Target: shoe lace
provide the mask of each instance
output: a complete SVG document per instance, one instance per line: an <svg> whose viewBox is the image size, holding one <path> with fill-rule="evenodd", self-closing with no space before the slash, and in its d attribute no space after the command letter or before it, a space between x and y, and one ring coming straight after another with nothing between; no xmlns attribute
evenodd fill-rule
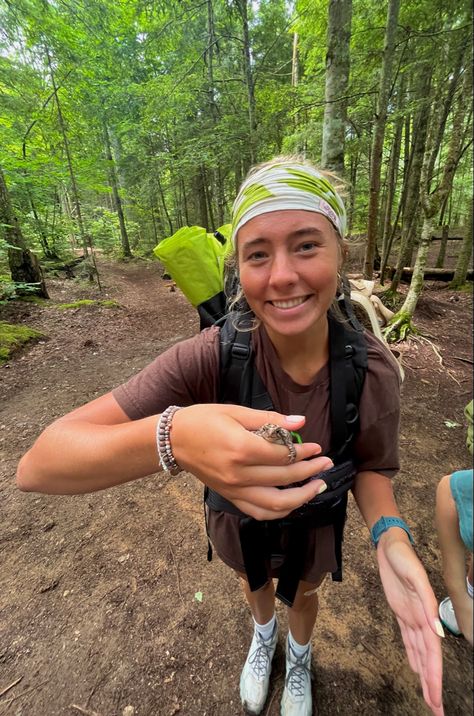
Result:
<svg viewBox="0 0 474 716"><path fill-rule="evenodd" d="M267 673L272 657L272 646L270 642L266 643L257 632L257 639L258 645L249 657L249 664L256 675L258 679L262 679Z"/></svg>
<svg viewBox="0 0 474 716"><path fill-rule="evenodd" d="M303 698L305 694L306 685L311 678L310 661L307 654L300 657L292 653L292 660L293 664L287 673L285 686L294 698Z"/></svg>

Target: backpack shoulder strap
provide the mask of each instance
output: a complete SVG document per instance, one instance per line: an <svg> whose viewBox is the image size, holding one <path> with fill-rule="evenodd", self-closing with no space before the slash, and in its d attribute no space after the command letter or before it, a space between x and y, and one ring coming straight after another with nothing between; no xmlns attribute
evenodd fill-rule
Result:
<svg viewBox="0 0 474 716"><path fill-rule="evenodd" d="M252 331L239 328L239 314L231 313L226 316L220 324L220 377L219 402L226 403L232 403L263 410L274 410L273 404L260 376L254 366L254 356L251 343Z"/></svg>
<svg viewBox="0 0 474 716"><path fill-rule="evenodd" d="M345 459L359 428L359 404L367 368L367 348L363 330L355 330L329 313L330 365L330 402L331 424L331 445L330 456L338 463Z"/></svg>
<svg viewBox="0 0 474 716"><path fill-rule="evenodd" d="M331 445L330 455L338 464L345 459L359 428L359 403L367 368L367 349L363 329L357 331L329 314L330 362L330 383ZM220 383L219 402L232 403L263 410L273 410L274 406L259 374L254 365L254 356L251 343L252 332L248 330L241 330L238 324L239 314L229 314L220 322Z"/></svg>

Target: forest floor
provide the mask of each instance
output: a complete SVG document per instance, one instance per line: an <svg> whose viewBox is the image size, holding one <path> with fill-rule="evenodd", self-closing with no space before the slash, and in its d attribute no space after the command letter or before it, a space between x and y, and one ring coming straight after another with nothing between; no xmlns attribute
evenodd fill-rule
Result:
<svg viewBox="0 0 474 716"><path fill-rule="evenodd" d="M125 486L85 496L52 496L20 493L13 483L17 460L43 428L55 418L124 381L170 345L198 331L197 315L179 291L171 292L157 263L138 261L124 263L100 261L104 292L72 280L48 280L52 300L42 306L14 301L0 308L0 320L23 323L43 331L45 338L23 349L0 369L0 487L2 511L0 526L0 716L58 716L80 714L105 716L227 716L240 713L239 676L249 643L251 621L236 578L217 558L207 564L201 487L189 473L170 479L162 473ZM445 596L434 519L435 488L442 475L468 464L463 408L471 397L471 294L453 292L441 284L427 284L415 321L429 341L416 339L401 345L405 373L401 436L402 469L396 481L396 493L403 514L412 526L418 549L439 599ZM313 692L316 714L413 716L427 713L417 681L408 666L397 626L386 605L366 530L351 502L345 540L345 577L342 585L326 580L322 587L319 626L314 635ZM466 641L448 635L444 641L444 697L447 716L472 714L472 657ZM277 716L283 684L285 628L281 632L265 715ZM120 305L114 309L94 306L60 311L56 304L81 298L116 299ZM278 607L281 624L285 626L284 609Z"/></svg>

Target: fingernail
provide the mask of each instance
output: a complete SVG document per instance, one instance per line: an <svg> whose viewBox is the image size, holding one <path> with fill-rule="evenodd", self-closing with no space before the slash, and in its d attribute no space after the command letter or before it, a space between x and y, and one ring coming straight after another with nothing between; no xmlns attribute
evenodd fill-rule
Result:
<svg viewBox="0 0 474 716"><path fill-rule="evenodd" d="M290 422L298 423L305 418L305 416L299 415L289 415L285 418Z"/></svg>
<svg viewBox="0 0 474 716"><path fill-rule="evenodd" d="M323 484L320 488L317 493L318 495L324 492L327 488L328 487L326 483L323 483Z"/></svg>
<svg viewBox="0 0 474 716"><path fill-rule="evenodd" d="M434 624L436 632L439 636L443 638L445 637L445 633L442 625L439 619L434 619Z"/></svg>

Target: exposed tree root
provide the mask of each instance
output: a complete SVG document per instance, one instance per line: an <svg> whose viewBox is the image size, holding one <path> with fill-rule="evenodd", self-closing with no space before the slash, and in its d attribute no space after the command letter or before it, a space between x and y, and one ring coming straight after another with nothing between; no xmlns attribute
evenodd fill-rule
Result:
<svg viewBox="0 0 474 716"><path fill-rule="evenodd" d="M405 313L397 313L383 331L384 336L388 343L392 343L406 340L409 335L414 335L418 334L418 331L412 322L410 316Z"/></svg>

